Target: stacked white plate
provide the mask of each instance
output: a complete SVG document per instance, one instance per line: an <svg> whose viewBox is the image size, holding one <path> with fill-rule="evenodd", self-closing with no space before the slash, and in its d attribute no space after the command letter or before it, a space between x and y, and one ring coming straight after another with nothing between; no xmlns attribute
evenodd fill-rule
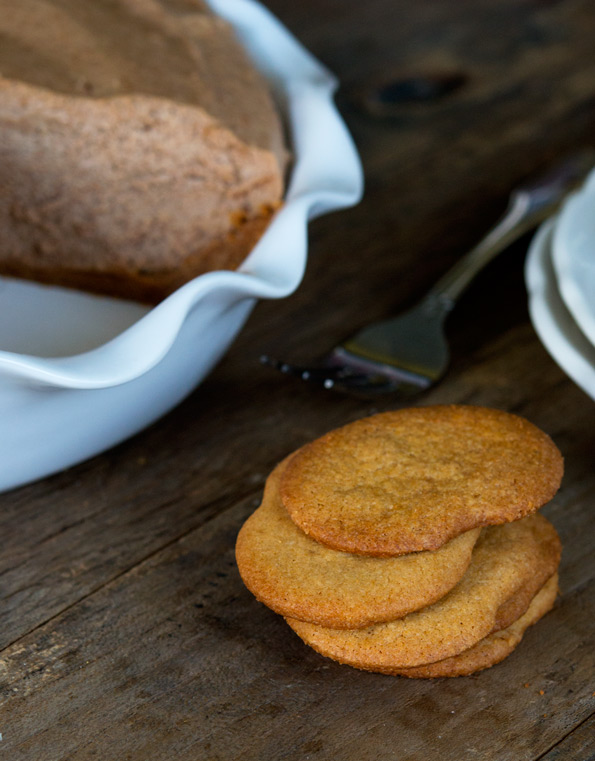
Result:
<svg viewBox="0 0 595 761"><path fill-rule="evenodd" d="M529 297L529 309L532 322L544 346L559 365L591 398L595 399L595 171L581 189L566 202L556 218L542 226L532 241L527 258L525 273Z"/></svg>

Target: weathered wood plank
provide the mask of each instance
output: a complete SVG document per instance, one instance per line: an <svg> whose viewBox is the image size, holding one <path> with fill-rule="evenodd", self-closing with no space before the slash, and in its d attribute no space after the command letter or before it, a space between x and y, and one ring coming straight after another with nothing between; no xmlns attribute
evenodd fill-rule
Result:
<svg viewBox="0 0 595 761"><path fill-rule="evenodd" d="M231 357L188 404L136 440L63 475L0 497L0 529L9 540L0 558L1 594L12 601L0 619L3 644L8 643L198 524L257 485L270 465L303 439L368 411L369 405L335 398L331 410L322 395L285 383L252 366L262 349L275 349L308 359L362 323L414 298L496 216L510 183L567 145L590 134L595 108L595 79L588 77L583 55L591 43L595 14L590 4L571 2L551 5L481 2L470 11L465 4L431 2L421 15L409 2L390 5L398 24L388 25L383 0L373 0L362 17L360 3L295 7L279 0L271 5L345 81L343 105L363 156L368 176L367 197L358 208L317 221L312 228L312 259L304 284L297 295L283 304L262 305ZM432 52L454 45L450 29L457 29L457 56L476 36L478 27L485 29L482 45L472 44L461 62L482 72L446 101L404 105L399 119L385 122L368 116L358 107L357 92L377 68L393 77L441 55ZM489 276L452 318L456 361L526 317L520 267L510 259L491 268ZM510 398L525 392L505 383L489 392L467 396L508 407ZM534 117L540 104L554 113L529 151L527 141L542 122ZM502 321L486 317L503 311L497 288L511 285ZM501 82L515 82L507 98L500 95ZM503 380L484 376L478 379L489 385ZM238 387L250 404L237 403ZM298 400L299 415L287 415ZM452 399L465 399L464 387ZM501 48L513 52L502 56L494 54ZM484 298L488 282L494 295ZM453 128L464 120L465 130ZM360 267L366 261L364 281Z"/></svg>
<svg viewBox="0 0 595 761"><path fill-rule="evenodd" d="M357 417L394 406L394 399L371 402L332 397L332 405L323 392L293 383L256 366L246 372L241 352L237 360L232 356L200 393L153 430L67 474L0 498L3 507L0 529L7 542L0 553L0 637L3 647L112 580L158 550L202 524L242 496L259 490L270 467L292 450L329 429ZM483 353L460 362L443 384L424 399L423 403L462 402L500 406L526 415L553 435L567 457L568 480L585 490L591 465L584 443L595 429L595 412L586 398L545 357L530 328L521 328L483 348ZM232 383L235 372L254 402L235 409L228 398L215 395L219 383ZM169 441L181 446L179 453L167 452ZM221 434L220 420L226 418L228 439ZM289 395L295 415L287 415ZM266 393L258 394L259 384Z"/></svg>
<svg viewBox="0 0 595 761"><path fill-rule="evenodd" d="M592 761L595 757L595 716L592 716L585 721L540 759L540 761L564 761L568 759L572 759L572 761Z"/></svg>
<svg viewBox="0 0 595 761"><path fill-rule="evenodd" d="M306 648L278 617L256 602L242 586L233 559L233 541L240 523L255 505L253 499L227 511L2 652L0 723L4 749L12 758L91 759L223 759L292 758L316 751L319 758L415 758L439 751L441 759L459 759L462 753L513 761L535 758L595 710L592 676L594 660L592 621L595 614L595 592L589 542L590 516L583 510L565 527L567 551L562 569L562 602L529 633L515 654L499 666L468 679L418 681L367 674L332 663ZM551 517L561 518L571 505L549 510Z"/></svg>
<svg viewBox="0 0 595 761"><path fill-rule="evenodd" d="M565 377L542 348L528 322L522 268L526 240L491 265L450 318L453 365L442 385L418 401L487 404L523 414L553 435L567 459L562 492L546 510L564 541L561 604L527 635L517 652L502 665L469 679L416 682L361 673L318 657L243 589L233 562L233 541L243 519L253 509L268 470L289 451L332 427L398 404L395 400L362 401L326 394L258 367L257 356L264 351L307 361L362 324L411 302L497 219L511 185L562 152L593 139L595 84L592 42L595 31L595 6L587 1L489 0L414 3L388 0L326 2L271 0L267 3L341 79L340 104L362 154L367 180L366 198L358 207L313 222L309 265L302 288L281 303L260 304L240 339L210 379L182 406L136 439L63 474L0 497L0 717L1 749L17 761L207 759L454 759L468 757L516 761L591 757L594 702L593 502L595 498L595 405ZM394 104L382 118L369 105L376 87L413 77L446 77L460 73L461 84L439 98Z"/></svg>

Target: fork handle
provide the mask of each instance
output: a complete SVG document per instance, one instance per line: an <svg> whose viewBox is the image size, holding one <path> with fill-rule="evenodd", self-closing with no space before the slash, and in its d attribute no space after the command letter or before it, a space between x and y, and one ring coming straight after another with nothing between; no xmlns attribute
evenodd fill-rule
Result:
<svg viewBox="0 0 595 761"><path fill-rule="evenodd" d="M507 210L502 218L475 247L460 259L455 264L431 289L423 300L429 308L447 312L451 310L460 296L480 271L494 258L516 240L539 224L556 211L565 197L582 181L593 166L595 159L593 152L587 150L568 159L531 183L512 192Z"/></svg>

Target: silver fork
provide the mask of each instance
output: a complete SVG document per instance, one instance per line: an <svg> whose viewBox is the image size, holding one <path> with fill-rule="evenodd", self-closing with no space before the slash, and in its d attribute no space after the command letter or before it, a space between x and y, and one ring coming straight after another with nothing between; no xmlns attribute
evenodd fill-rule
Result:
<svg viewBox="0 0 595 761"><path fill-rule="evenodd" d="M366 395L395 392L410 395L426 390L444 376L449 360L449 349L444 330L444 323L460 296L479 272L497 255L556 211L567 194L579 185L595 162L595 154L589 150L567 159L545 174L513 191L505 214L492 230L448 271L413 308L395 317L368 325L344 342L332 349L319 365L310 367L299 366L263 355L261 362L289 375L332 389Z"/></svg>

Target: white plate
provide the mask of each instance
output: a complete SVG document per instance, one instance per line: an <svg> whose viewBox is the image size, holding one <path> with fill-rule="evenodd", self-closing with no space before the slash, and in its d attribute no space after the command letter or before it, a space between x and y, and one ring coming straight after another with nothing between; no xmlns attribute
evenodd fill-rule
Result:
<svg viewBox="0 0 595 761"><path fill-rule="evenodd" d="M230 21L255 61L269 79L288 117L294 162L284 205L239 271L207 273L186 284L155 308L9 279L0 280L0 490L11 488L57 471L103 451L147 426L182 400L208 374L241 329L258 298L282 298L297 289L307 262L307 221L320 214L357 203L362 193L362 169L350 136L332 101L337 82L289 33L267 10L252 0L210 0L215 11Z"/></svg>
<svg viewBox="0 0 595 761"><path fill-rule="evenodd" d="M595 174L592 174L584 187L564 204L555 228L552 246L552 258L561 296L574 319L592 344L595 345Z"/></svg>
<svg viewBox="0 0 595 761"><path fill-rule="evenodd" d="M574 321L559 293L552 261L552 242L557 221L552 220L539 229L530 246L525 267L525 277L529 295L529 308L531 319L537 333L545 347L558 364L591 398L595 399L595 347L590 343Z"/></svg>

